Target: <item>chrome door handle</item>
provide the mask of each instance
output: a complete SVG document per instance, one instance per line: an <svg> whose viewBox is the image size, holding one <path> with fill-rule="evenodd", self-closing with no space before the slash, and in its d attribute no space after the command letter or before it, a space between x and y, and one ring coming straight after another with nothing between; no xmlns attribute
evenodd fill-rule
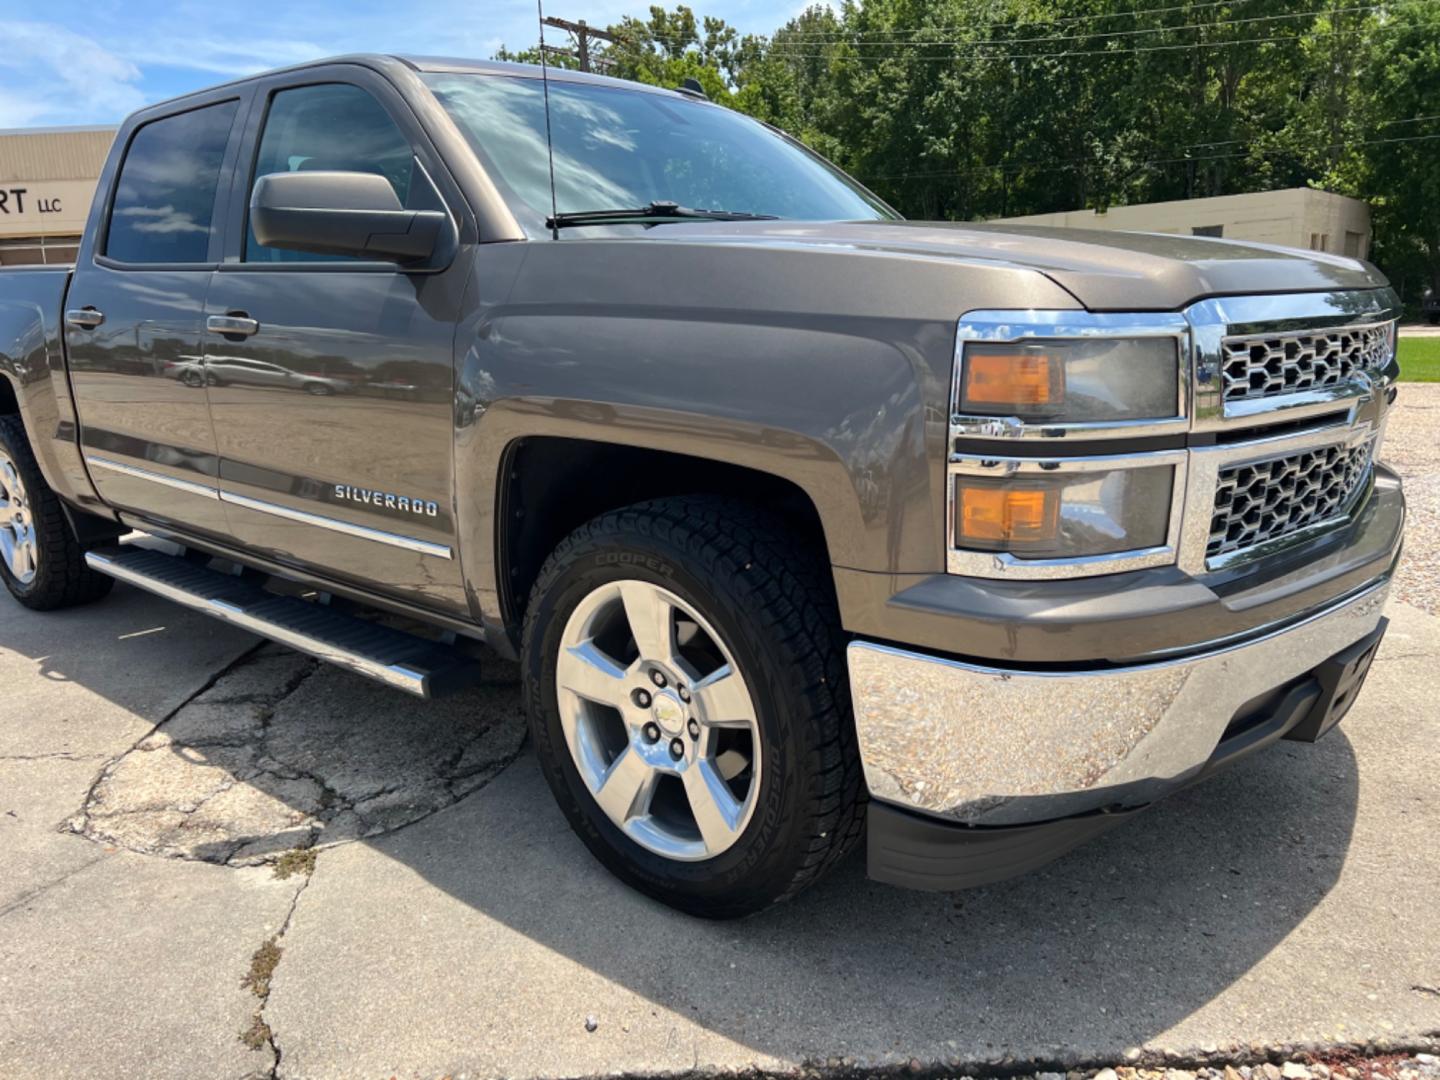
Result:
<svg viewBox="0 0 1440 1080"><path fill-rule="evenodd" d="M212 315L207 317L207 331L218 335L227 336L247 337L256 334L259 329L259 322L252 318L236 315Z"/></svg>
<svg viewBox="0 0 1440 1080"><path fill-rule="evenodd" d="M65 312L65 323L73 328L90 330L99 327L105 320L105 314L91 307L76 309L70 309Z"/></svg>

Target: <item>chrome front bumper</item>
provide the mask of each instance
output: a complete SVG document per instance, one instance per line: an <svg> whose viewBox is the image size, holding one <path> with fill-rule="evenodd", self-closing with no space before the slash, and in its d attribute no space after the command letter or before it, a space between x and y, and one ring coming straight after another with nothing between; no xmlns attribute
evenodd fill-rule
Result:
<svg viewBox="0 0 1440 1080"><path fill-rule="evenodd" d="M1000 826L1052 820L1107 807L1144 805L1197 774L1211 758L1236 713L1259 696L1303 675L1377 629L1390 585L1388 577L1299 622L1251 640L1180 659L1122 668L1079 671L1015 670L965 663L857 640L848 647L848 661L859 745L871 797L966 825Z"/></svg>

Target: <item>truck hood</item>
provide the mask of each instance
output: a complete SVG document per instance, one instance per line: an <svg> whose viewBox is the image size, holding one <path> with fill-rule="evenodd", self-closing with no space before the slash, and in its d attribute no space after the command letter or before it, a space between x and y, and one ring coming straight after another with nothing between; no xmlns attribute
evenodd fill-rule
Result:
<svg viewBox="0 0 1440 1080"><path fill-rule="evenodd" d="M1389 282L1376 268L1361 260L1264 244L1197 237L1026 226L888 221L843 223L827 222L762 221L758 222L687 222L650 227L644 234L653 240L772 246L814 246L851 248L859 254L915 258L941 258L996 263L1038 271L1069 292L1086 308L1096 311L1177 310L1201 298L1224 295L1380 288Z"/></svg>

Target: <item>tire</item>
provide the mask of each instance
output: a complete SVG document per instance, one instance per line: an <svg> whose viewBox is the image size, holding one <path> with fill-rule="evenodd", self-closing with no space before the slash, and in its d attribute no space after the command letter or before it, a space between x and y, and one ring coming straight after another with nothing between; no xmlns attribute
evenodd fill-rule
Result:
<svg viewBox="0 0 1440 1080"><path fill-rule="evenodd" d="M574 532L549 556L532 591L523 631L522 672L530 728L545 777L571 826L597 859L627 884L668 905L703 918L745 916L793 897L833 867L855 843L863 827L864 788L849 703L843 638L823 550L809 551L778 520L748 503L721 497L687 496L651 501L604 514ZM578 618L614 589L626 596L640 588L674 600L693 643L712 637L741 675L754 714L749 731L734 737L752 745L749 763L731 785L744 782L749 812L723 848L700 836L705 853L674 857L654 848L648 829L660 818L652 798L645 813L620 825L605 811L582 774L583 760L567 740L564 709L592 708L557 685L561 646ZM629 742L619 755L644 747L632 714L611 710ZM695 709L706 708L711 675L694 683ZM713 730L707 724L699 737L694 714L688 726L697 755ZM664 692L685 693L683 672L672 689L657 692L651 710L659 717ZM679 784L684 800L702 834L689 784ZM688 737L680 728L669 749ZM630 664L643 670L643 654Z"/></svg>
<svg viewBox="0 0 1440 1080"><path fill-rule="evenodd" d="M29 609L44 611L90 603L110 593L114 579L91 570L84 561L84 549L73 532L59 500L41 475L19 416L0 416L0 529L6 533L4 546L8 552L15 542L14 516L18 512L32 538L33 559L18 567L0 553L0 577L13 597Z"/></svg>
<svg viewBox="0 0 1440 1080"><path fill-rule="evenodd" d="M305 392L313 396L328 396L333 393L332 388L322 383L311 382L305 384L303 388Z"/></svg>
<svg viewBox="0 0 1440 1080"><path fill-rule="evenodd" d="M206 381L203 375L195 371L186 371L183 376L183 382L188 386L195 388L200 388L204 386Z"/></svg>

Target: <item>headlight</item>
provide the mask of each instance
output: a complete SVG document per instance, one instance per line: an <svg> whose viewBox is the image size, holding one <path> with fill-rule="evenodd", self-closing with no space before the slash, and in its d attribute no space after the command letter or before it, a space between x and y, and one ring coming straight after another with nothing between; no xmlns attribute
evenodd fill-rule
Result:
<svg viewBox="0 0 1440 1080"><path fill-rule="evenodd" d="M1168 540L1176 469L1170 464L1105 470L1099 461L1075 464L1084 470L1046 474L1026 471L1003 477L954 474L954 546L961 550L1007 552L1019 560L1068 559L1163 548Z"/></svg>
<svg viewBox="0 0 1440 1080"><path fill-rule="evenodd" d="M964 343L958 383L958 412L970 416L1014 417L1041 422L1086 423L1170 418L1180 414L1178 343L1174 337L1052 340L1029 339L1007 343L971 341Z"/></svg>
<svg viewBox="0 0 1440 1080"><path fill-rule="evenodd" d="M946 566L950 573L994 578L1037 579L1107 574L1175 563L1180 539L1189 455L1183 447L1190 420L1191 327L1183 313L1100 313L1077 310L976 310L959 320L950 400ZM1134 452L1116 453L1116 447L1132 445Z"/></svg>

